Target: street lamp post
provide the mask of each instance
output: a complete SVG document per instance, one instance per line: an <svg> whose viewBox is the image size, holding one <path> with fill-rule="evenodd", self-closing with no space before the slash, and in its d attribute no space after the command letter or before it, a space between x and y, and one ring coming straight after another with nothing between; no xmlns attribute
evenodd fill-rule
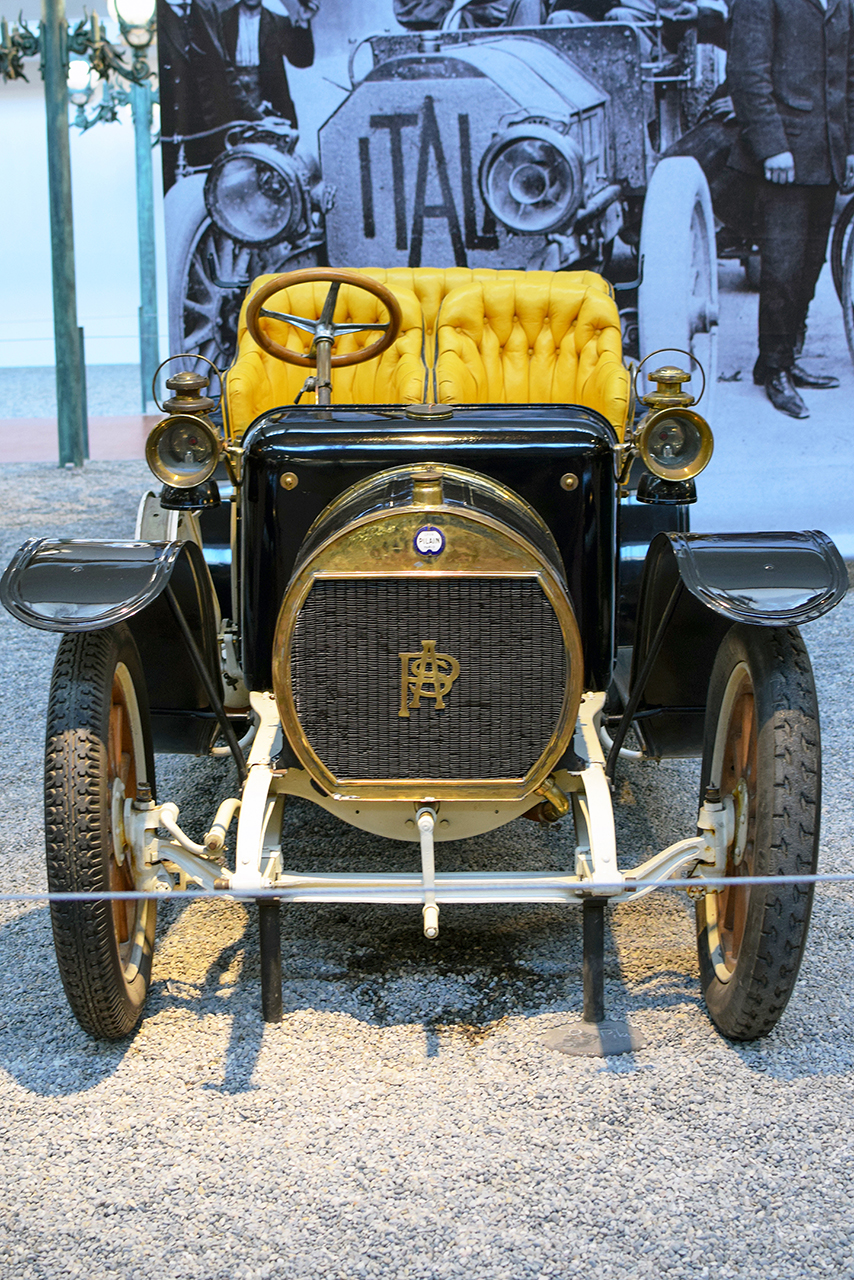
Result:
<svg viewBox="0 0 854 1280"><path fill-rule="evenodd" d="M155 29L155 0L114 0L122 37L133 51L131 105L135 136L137 212L140 291L139 330L142 407L144 412L152 393L152 385L159 361L155 234L151 132L153 97L146 54L153 40Z"/></svg>
<svg viewBox="0 0 854 1280"><path fill-rule="evenodd" d="M0 20L0 78L7 80L26 79L23 59L41 56L46 109L59 450L60 466L81 466L88 453L85 384L85 361L77 318L68 122L68 98L78 108L74 123L83 130L100 121L117 120L117 105L129 100L123 90L110 88L109 76L120 76L142 95L132 101L135 128L141 287L140 334L143 409L147 408L147 390L157 366L157 322L151 142L152 93L149 82L152 73L144 55L154 35L154 0L129 0L126 19L119 18L122 33L134 52L133 67L127 68L121 52L107 41L96 13L68 28L64 0L42 0L41 24L37 35L22 19L10 29L5 19ZM92 117L84 112L95 76L105 85L101 105ZM69 53L79 55L83 65L69 64Z"/></svg>
<svg viewBox="0 0 854 1280"><path fill-rule="evenodd" d="M60 466L82 466L87 452L87 428L85 404L85 365L82 359L77 317L66 74L67 60L67 25L65 15L65 0L42 0L42 16L39 36L44 78L48 153L48 163L58 437Z"/></svg>

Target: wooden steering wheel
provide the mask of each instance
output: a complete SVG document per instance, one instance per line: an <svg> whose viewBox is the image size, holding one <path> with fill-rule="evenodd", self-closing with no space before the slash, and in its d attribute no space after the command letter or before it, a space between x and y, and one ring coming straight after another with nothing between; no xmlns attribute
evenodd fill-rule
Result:
<svg viewBox="0 0 854 1280"><path fill-rule="evenodd" d="M313 268L277 275L262 286L250 297L246 312L247 330L257 345L270 355L292 365L315 366L318 341L329 349L338 335L370 330L380 331L382 336L366 347L346 354L331 355L330 367L343 367L357 364L375 358L391 346L399 333L402 315L400 304L392 292L382 284L365 275L331 268ZM265 301L276 292L300 284L330 281L330 287L320 316L317 320L263 309ZM334 324L332 319L341 283L369 292L383 303L390 317L385 324L361 323ZM268 336L258 324L260 317L279 320L312 334L314 341L311 352L305 355L283 346Z"/></svg>

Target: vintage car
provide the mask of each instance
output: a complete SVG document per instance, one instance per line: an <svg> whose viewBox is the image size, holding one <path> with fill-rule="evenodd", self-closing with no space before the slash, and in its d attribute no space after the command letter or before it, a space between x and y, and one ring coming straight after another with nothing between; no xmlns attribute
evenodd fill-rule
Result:
<svg viewBox="0 0 854 1280"><path fill-rule="evenodd" d="M709 1013L726 1036L749 1040L773 1028L794 985L810 915L811 885L754 886L752 878L815 871L820 803L819 727L811 667L796 625L829 610L846 592L845 565L823 533L688 534L686 512L713 442L677 367L657 367L637 415L612 290L598 274L395 267L349 272L321 268L256 280L241 308L238 355L224 377L222 426L204 376L187 369L172 376L166 415L149 436L146 457L163 489L144 493L131 541L34 540L18 551L0 583L3 604L25 624L61 633L48 709L45 797L48 882L52 892L101 895L51 903L58 969L80 1024L95 1037L123 1037L140 1017L151 973L157 897L187 886L259 899L264 1017L281 1017L280 902L410 903L431 939L453 903L559 903L583 907L585 944L585 1019L609 1052L632 1042L603 1036L602 925L605 904L634 900L675 878L696 880L699 969ZM631 729L645 758L703 756L698 818L681 840L635 866L618 859L612 803L614 771ZM280 836L286 797L302 797L353 826L388 838L388 868L357 874L312 870ZM568 825L563 871L454 871L443 864L443 842L474 838L522 817ZM237 778L197 842L180 827L178 806L155 788L154 752L223 752L233 755ZM395 870L400 841L420 847L420 873Z"/></svg>
<svg viewBox="0 0 854 1280"><path fill-rule="evenodd" d="M646 51L638 27L627 23L604 22L572 26L454 30L370 36L351 55L351 92L319 129L319 166L290 126L271 121L235 126L210 171L186 172L165 198L172 350L197 350L219 365L232 360L240 302L251 277L323 263L338 267L364 260L402 268L442 262L463 268L594 269L617 283L626 348L688 350L702 362L714 387L718 314L715 223L707 182L699 166L666 153L695 118L715 79L694 41L686 38L676 53Z"/></svg>

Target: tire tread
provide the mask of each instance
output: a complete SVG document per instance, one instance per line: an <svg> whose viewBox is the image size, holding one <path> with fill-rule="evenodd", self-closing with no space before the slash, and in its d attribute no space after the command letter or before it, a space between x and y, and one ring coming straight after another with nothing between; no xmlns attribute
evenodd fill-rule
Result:
<svg viewBox="0 0 854 1280"><path fill-rule="evenodd" d="M101 631L63 636L54 666L47 716L44 793L47 884L51 892L102 892L109 888L108 859L101 816L109 798L106 793L107 754L102 736L109 714L109 693L117 654L130 643L133 655L137 653L127 627L120 626ZM89 902L51 903L51 917L58 968L70 1006L83 1029L97 1038L117 1039L129 1033L138 1020L142 1002L132 998L116 974L117 959L111 904L106 901ZM143 987L147 987L147 975L141 975Z"/></svg>
<svg viewBox="0 0 854 1280"><path fill-rule="evenodd" d="M773 732L773 779L769 801L768 827L772 835L766 847L757 846L757 873L771 875L811 874L817 868L821 785L819 716L811 665L801 636L795 627L761 631L768 648L768 697L774 712L765 732ZM702 923L705 915L698 910L701 977L712 1017L726 1036L738 1040L752 1040L772 1031L788 1003L796 981L806 941L813 899L813 885L771 885L752 889L749 913L761 912L761 924L751 962L740 965L728 984L720 983L703 952ZM757 645L756 628L734 627L721 645L722 657L728 644ZM701 797L708 778L708 761L704 759ZM706 756L714 726L707 726ZM759 809L764 796L757 796Z"/></svg>

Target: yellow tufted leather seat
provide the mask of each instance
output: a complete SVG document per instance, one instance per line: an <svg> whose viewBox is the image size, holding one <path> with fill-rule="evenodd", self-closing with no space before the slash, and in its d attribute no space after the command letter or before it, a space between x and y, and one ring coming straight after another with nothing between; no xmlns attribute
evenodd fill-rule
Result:
<svg viewBox="0 0 854 1280"><path fill-rule="evenodd" d="M472 272L472 279L453 288L443 300L439 314L434 372L434 399L440 403L574 403L597 409L618 429L626 423L631 379L622 362L621 334L615 304L602 277L589 273L512 272Z"/></svg>
<svg viewBox="0 0 854 1280"><path fill-rule="evenodd" d="M575 403L599 410L622 436L629 409L630 377L622 364L620 322L609 283L594 272L565 273L425 268L364 269L360 273L386 284L401 302L402 326L395 343L378 359L332 371L332 403L366 404L413 403ZM264 411L293 402L310 370L281 362L258 348L245 329L245 301L239 317L237 356L226 377L225 400L229 433L236 438ZM319 317L329 286L324 282L283 289L267 300L266 309L312 318ZM385 309L371 294L342 285L333 319L339 323L384 321ZM260 319L279 343L305 355L311 346L311 335L284 323ZM335 346L336 354L362 348L376 339L375 331L340 337ZM263 276L252 282L247 297L271 277Z"/></svg>

